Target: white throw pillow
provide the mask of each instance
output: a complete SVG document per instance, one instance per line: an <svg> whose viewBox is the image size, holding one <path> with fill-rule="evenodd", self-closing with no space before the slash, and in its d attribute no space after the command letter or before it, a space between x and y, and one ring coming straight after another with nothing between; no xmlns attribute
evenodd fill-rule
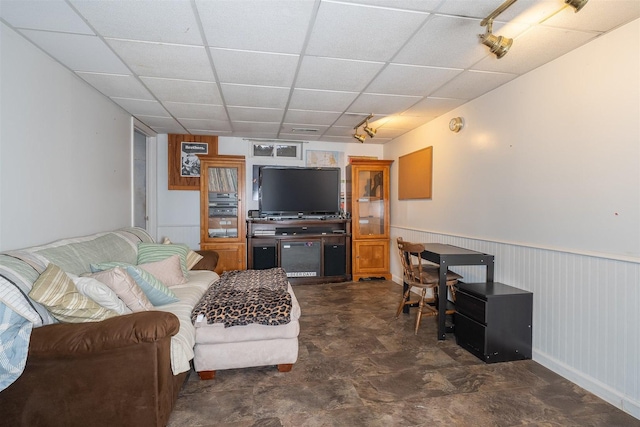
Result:
<svg viewBox="0 0 640 427"><path fill-rule="evenodd" d="M131 276L120 266L115 268L96 273L90 276L105 284L117 294L120 299L134 312L154 310L154 307L142 290Z"/></svg>
<svg viewBox="0 0 640 427"><path fill-rule="evenodd" d="M69 275L78 289L82 294L90 298L103 307L116 311L119 315L132 313L132 312L117 295L116 293L105 284L92 277L81 277L70 274Z"/></svg>

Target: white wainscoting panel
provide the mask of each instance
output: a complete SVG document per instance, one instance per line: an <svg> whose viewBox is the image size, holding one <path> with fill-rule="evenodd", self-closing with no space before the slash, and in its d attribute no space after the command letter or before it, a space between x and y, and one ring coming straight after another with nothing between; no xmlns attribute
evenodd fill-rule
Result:
<svg viewBox="0 0 640 427"><path fill-rule="evenodd" d="M397 236L415 242L445 243L495 255L495 281L533 292L534 296L533 325L533 359L637 418L640 418L640 262L632 262L505 243L479 240L397 227L391 227L392 244L391 265L394 281L401 283L401 269L395 244ZM468 266L450 268L463 276L465 282L485 281L485 267Z"/></svg>

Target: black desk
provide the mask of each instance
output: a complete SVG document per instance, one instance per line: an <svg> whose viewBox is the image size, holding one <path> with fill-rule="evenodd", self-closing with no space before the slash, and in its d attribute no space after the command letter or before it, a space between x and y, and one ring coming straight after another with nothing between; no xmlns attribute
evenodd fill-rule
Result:
<svg viewBox="0 0 640 427"><path fill-rule="evenodd" d="M448 268L452 266L471 265L486 265L487 269L486 274L486 282L493 282L494 272L494 256L479 252L446 244L432 243L424 243L425 251L420 254L422 258L439 265L439 273L438 296L445 296L438 299L438 339L442 340L446 339L446 324L445 326L447 299L446 272Z"/></svg>

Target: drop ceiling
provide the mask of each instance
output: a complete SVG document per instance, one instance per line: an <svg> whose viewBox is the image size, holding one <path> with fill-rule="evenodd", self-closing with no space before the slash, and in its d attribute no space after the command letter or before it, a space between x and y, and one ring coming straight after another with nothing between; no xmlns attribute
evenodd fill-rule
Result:
<svg viewBox="0 0 640 427"><path fill-rule="evenodd" d="M640 17L640 0L590 0L578 14L562 0L519 0L494 20L493 33L515 39L509 54L498 60L477 38L486 29L479 22L502 4L502 0L213 0L172 1L0 0L0 19L132 115L158 133L184 133L255 138L353 142L354 126L370 114L378 133L366 143L385 143L570 51L611 30Z"/></svg>

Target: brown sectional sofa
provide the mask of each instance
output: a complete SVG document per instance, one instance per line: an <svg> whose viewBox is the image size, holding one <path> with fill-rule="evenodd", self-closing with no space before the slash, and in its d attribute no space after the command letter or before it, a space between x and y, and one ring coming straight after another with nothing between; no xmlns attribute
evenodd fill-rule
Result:
<svg viewBox="0 0 640 427"><path fill-rule="evenodd" d="M146 311L124 315L90 323L59 323L33 328L29 343L26 365L23 373L10 385L0 393L0 425L15 426L163 426L167 423L179 391L190 371L173 374L171 339L182 327L176 314L163 311ZM206 251L200 253L205 257L193 269L213 270L217 262L217 252ZM135 235L150 240L145 233L135 229Z"/></svg>

